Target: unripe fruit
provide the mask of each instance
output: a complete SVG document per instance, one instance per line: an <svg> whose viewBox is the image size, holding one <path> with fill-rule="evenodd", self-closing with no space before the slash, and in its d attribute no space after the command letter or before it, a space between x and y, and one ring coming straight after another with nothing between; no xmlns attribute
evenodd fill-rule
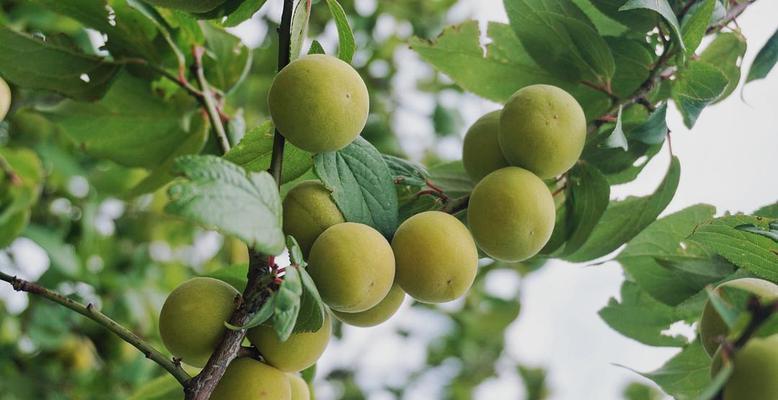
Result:
<svg viewBox="0 0 778 400"><path fill-rule="evenodd" d="M247 333L247 337L260 353L267 363L285 372L297 372L307 368L314 364L322 354L326 348L331 335L331 317L325 312L325 319L320 329L314 332L304 332L294 333L283 343L279 338L273 327L263 325L250 329Z"/></svg>
<svg viewBox="0 0 778 400"><path fill-rule="evenodd" d="M505 157L511 165L519 166L531 171L541 178L550 178L566 172L574 165L581 155L586 139L586 119L580 104L566 91L550 85L531 85L518 90L507 102L500 116L499 142Z"/></svg>
<svg viewBox="0 0 778 400"><path fill-rule="evenodd" d="M500 117L501 111L497 110L486 114L477 120L468 130L464 139L462 160L464 168L470 178L475 182L477 182L490 173L498 169L509 166L509 164L505 158L500 147L498 136L500 124Z"/></svg>
<svg viewBox="0 0 778 400"><path fill-rule="evenodd" d="M724 400L757 400L778 399L778 334L763 338L751 338L743 348L736 352L733 361L733 372L724 388ZM711 371L712 377L717 374L721 366L721 356L718 352L714 357Z"/></svg>
<svg viewBox="0 0 778 400"><path fill-rule="evenodd" d="M342 214L332 199L328 190L318 181L308 180L298 184L289 191L283 201L283 229L284 233L295 237L304 255L308 255L314 242L323 231L336 224L345 222Z"/></svg>
<svg viewBox="0 0 778 400"><path fill-rule="evenodd" d="M398 284L394 284L385 298L375 306L363 312L351 313L345 313L334 311L332 312L338 320L350 325L360 327L368 327L375 326L386 321L395 314L402 304L405 297L405 293Z"/></svg>
<svg viewBox="0 0 778 400"><path fill-rule="evenodd" d="M288 377L291 389L291 400L310 400L310 390L305 380L297 374L288 373L287 376Z"/></svg>
<svg viewBox="0 0 778 400"><path fill-rule="evenodd" d="M524 169L516 167L506 167L490 174L478 183L471 194L467 215L468 225L477 244L485 253L495 259L512 262L525 260L537 254L550 239L555 223L555 205L551 194L545 183L532 173Z"/></svg>
<svg viewBox="0 0 778 400"><path fill-rule="evenodd" d="M713 355L719 347L721 337L726 337L729 332L729 328L709 301L705 305L699 324L700 338L706 351L709 355ZM729 288L738 289L757 296L763 302L769 302L778 299L778 286L769 281L755 278L742 278L724 282L715 289L723 296L722 288Z"/></svg>
<svg viewBox="0 0 778 400"><path fill-rule="evenodd" d="M10 88L6 82L0 77L0 121L2 121L5 117L10 108L11 102L11 92Z"/></svg>
<svg viewBox="0 0 778 400"><path fill-rule="evenodd" d="M304 150L315 153L339 150L352 142L360 133L366 124L369 108L369 98L366 85L355 69L347 63L332 56L316 54L300 57L282 69L275 78L270 88L268 100L269 109L273 122L281 134L294 145Z"/></svg>
<svg viewBox="0 0 778 400"><path fill-rule="evenodd" d="M200 277L188 280L180 285L170 293L163 306L159 318L159 327L161 337L166 347L173 355L189 365L200 367L204 366L221 339L226 329L223 323L228 320L235 309L235 299L239 294L237 290L225 282L211 278Z"/></svg>
<svg viewBox="0 0 778 400"><path fill-rule="evenodd" d="M146 2L157 6L185 11L195 13L204 13L214 9L226 1L224 0L145 0Z"/></svg>
<svg viewBox="0 0 778 400"><path fill-rule="evenodd" d="M308 271L315 282L323 301L334 310L342 312L360 312L374 307L387 295L393 283L395 275L395 258L390 245L380 233L367 225L347 222L335 225L324 231L314 243L310 253Z"/></svg>
<svg viewBox="0 0 778 400"><path fill-rule="evenodd" d="M478 260L477 248L469 231L458 219L446 213L438 211L429 211L414 215L403 222L396 231L392 244L397 262L397 281L403 290L418 301L429 303L439 303L453 300L465 294L472 284L476 275Z"/></svg>
<svg viewBox="0 0 778 400"><path fill-rule="evenodd" d="M292 400L290 383L285 373L258 361L248 358L238 358L231 362L212 394L209 400Z"/></svg>

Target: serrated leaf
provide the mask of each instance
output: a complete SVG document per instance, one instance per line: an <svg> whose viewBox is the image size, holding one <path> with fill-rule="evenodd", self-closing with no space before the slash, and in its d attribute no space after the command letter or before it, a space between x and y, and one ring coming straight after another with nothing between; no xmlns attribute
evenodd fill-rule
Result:
<svg viewBox="0 0 778 400"><path fill-rule="evenodd" d="M666 123L666 119L667 103L663 103L651 113L645 123L630 131L628 135L630 139L636 140L648 144L658 144L663 143L669 130Z"/></svg>
<svg viewBox="0 0 778 400"><path fill-rule="evenodd" d="M611 84L611 87L614 94L621 97L628 97L638 89L648 78L656 57L644 41L623 37L604 37L613 55L616 68Z"/></svg>
<svg viewBox="0 0 778 400"><path fill-rule="evenodd" d="M166 212L181 216L215 229L225 234L232 235L242 240L256 250L269 255L279 255L284 249L284 237L281 227L281 202L277 187L272 177L266 172L255 173L246 171L242 168L218 157L209 156L185 156L177 159L173 170L187 179L171 186L168 193L171 200L165 208Z"/></svg>
<svg viewBox="0 0 778 400"><path fill-rule="evenodd" d="M771 218L778 219L778 202L772 204L764 206L754 212L753 215L758 216Z"/></svg>
<svg viewBox="0 0 778 400"><path fill-rule="evenodd" d="M352 31L349 25L345 12L340 4L337 0L325 0L332 15L337 29L339 41L338 57L342 60L350 64L356 48L356 42Z"/></svg>
<svg viewBox="0 0 778 400"><path fill-rule="evenodd" d="M777 29L757 54L750 68L747 76L746 83L756 80L762 79L766 77L778 61L778 29Z"/></svg>
<svg viewBox="0 0 778 400"><path fill-rule="evenodd" d="M667 362L660 368L654 371L640 374L653 381L661 387L663 391L678 400L698 400L701 393L711 382L710 373L710 359L699 342L695 341Z"/></svg>
<svg viewBox="0 0 778 400"><path fill-rule="evenodd" d="M490 24L489 36L492 40L485 55L480 42L481 35L477 21L468 21L459 25L447 27L435 41L429 41L413 37L410 42L411 48L417 52L421 58L441 72L447 75L462 88L482 97L495 101L504 102L519 88L538 83L543 83L561 85L560 81L538 67L526 53L515 49L524 49L514 35L497 35L504 30L492 28L498 24Z"/></svg>
<svg viewBox="0 0 778 400"><path fill-rule="evenodd" d="M575 165L568 175L568 186L570 190L570 222L571 232L564 248L563 254L571 254L577 251L587 240L599 222L609 203L610 187L604 175L595 167L587 163L582 162Z"/></svg>
<svg viewBox="0 0 778 400"><path fill-rule="evenodd" d="M286 235L286 245L288 250L291 263L298 266L303 267L307 265L306 261L304 260L304 256L302 250L299 245L296 239L290 235Z"/></svg>
<svg viewBox="0 0 778 400"><path fill-rule="evenodd" d="M599 315L609 326L623 335L651 346L661 346L680 347L688 343L683 335L670 336L663 333L674 323L683 319L677 315L675 308L659 302L640 289L639 285L626 280L622 285L620 294L621 302L612 297L606 306L599 311Z"/></svg>
<svg viewBox="0 0 778 400"><path fill-rule="evenodd" d="M615 71L614 59L606 42L597 32L589 19L573 2L560 0L505 0L504 4L511 26L526 50L538 64L553 74L557 78L577 83L580 79L603 83L609 82Z"/></svg>
<svg viewBox="0 0 778 400"><path fill-rule="evenodd" d="M398 225L398 199L392 178L392 174L379 152L365 139L358 137L353 143L338 151L317 154L314 158L314 171L326 187L332 191L332 197L347 221L361 223L371 226L387 237L391 237Z"/></svg>
<svg viewBox="0 0 778 400"><path fill-rule="evenodd" d="M681 27L683 42L686 47L686 51L687 55L693 55L700 44L711 21L715 5L719 0L703 0L691 6L687 12L682 22Z"/></svg>
<svg viewBox="0 0 778 400"><path fill-rule="evenodd" d="M623 130L622 117L622 108L620 105L618 112L615 127L611 133L603 143L604 147L609 148L620 148L627 152L628 148L628 143L625 135Z"/></svg>
<svg viewBox="0 0 778 400"><path fill-rule="evenodd" d="M752 273L757 276L778 283L778 243L770 238L744 231L735 227L746 224L764 227L768 223L759 217L737 215L719 218L699 226L690 237L690 241L695 242L725 258L732 263Z"/></svg>
<svg viewBox="0 0 778 400"><path fill-rule="evenodd" d="M778 242L778 223L773 222L769 224L769 228L765 229L761 227L756 226L753 224L745 224L737 226L734 228L744 231L760 235L771 239Z"/></svg>
<svg viewBox="0 0 778 400"><path fill-rule="evenodd" d="M248 170L256 172L267 170L270 166L273 145L274 127L269 120L248 131L238 144L230 149L224 156L224 158ZM284 156L282 178L282 182L288 182L300 177L313 166L312 155L287 142L284 147Z"/></svg>
<svg viewBox="0 0 778 400"><path fill-rule="evenodd" d="M429 173L424 166L401 158L389 155L383 154L383 158L393 175L395 184L420 187L425 186Z"/></svg>
<svg viewBox="0 0 778 400"><path fill-rule="evenodd" d="M624 5L619 8L619 11L623 11L639 9L646 9L651 10L659 14L670 26L673 33L673 37L676 44L681 50L683 55L685 55L686 47L683 40L683 36L676 16L672 8L669 4L667 0L628 0Z"/></svg>
<svg viewBox="0 0 778 400"><path fill-rule="evenodd" d="M718 102L730 95L735 89L739 83L741 75L741 68L742 60L747 48L745 36L736 31L719 33L716 37L705 49L700 55L700 60L716 67L723 73L728 82L726 87L721 95L715 100Z"/></svg>
<svg viewBox="0 0 778 400"><path fill-rule="evenodd" d="M615 250L638 234L656 219L673 198L678 185L680 174L680 164L677 158L673 157L667 173L656 192L646 197L631 197L624 200L611 202L602 217L599 223L582 247L574 253L564 258L570 261L579 262L591 260L605 255Z"/></svg>
<svg viewBox="0 0 778 400"><path fill-rule="evenodd" d="M688 128L692 128L703 109L721 96L728 84L728 80L721 71L715 67L707 63L700 61L690 61L685 67L679 71L675 84L672 87L672 97L683 117L684 123Z"/></svg>
<svg viewBox="0 0 778 400"><path fill-rule="evenodd" d="M23 33L16 32L3 25L0 29L0 74L4 79L24 88L49 90L77 100L92 101L104 96L121 67L105 59L80 53L70 48L47 42Z"/></svg>
<svg viewBox="0 0 778 400"><path fill-rule="evenodd" d="M229 14L222 24L226 27L234 27L247 20L251 19L251 17L263 7L267 0L245 0L239 3L241 4L233 12Z"/></svg>
<svg viewBox="0 0 778 400"><path fill-rule="evenodd" d="M303 293L303 288L299 271L296 267L291 266L286 268L283 280L275 296L274 309L272 321L273 328L282 342L287 340L293 332L301 307L301 297Z"/></svg>
<svg viewBox="0 0 778 400"><path fill-rule="evenodd" d="M290 59L294 60L300 56L303 44L307 35L309 21L311 10L311 0L298 0L293 11L290 42Z"/></svg>
<svg viewBox="0 0 778 400"><path fill-rule="evenodd" d="M275 310L275 303L276 291L266 298L262 305L243 326L236 326L224 321L224 326L231 330L246 330L261 325L271 318Z"/></svg>

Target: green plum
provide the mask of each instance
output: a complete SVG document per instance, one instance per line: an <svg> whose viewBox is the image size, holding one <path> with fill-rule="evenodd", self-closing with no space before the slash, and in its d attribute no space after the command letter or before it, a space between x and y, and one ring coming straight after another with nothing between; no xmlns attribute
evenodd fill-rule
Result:
<svg viewBox="0 0 778 400"><path fill-rule="evenodd" d="M305 256L308 255L314 242L323 231L336 224L345 222L342 214L332 199L329 191L317 180L308 180L298 184L289 191L283 201L283 229L286 234L294 236Z"/></svg>
<svg viewBox="0 0 778 400"><path fill-rule="evenodd" d="M1 77L0 80L0 122L4 119L10 109L11 101L12 100L10 87L8 85Z"/></svg>
<svg viewBox="0 0 778 400"><path fill-rule="evenodd" d="M231 362L212 394L209 400L292 400L292 395L290 383L285 373L263 363L249 358L238 358Z"/></svg>
<svg viewBox="0 0 778 400"><path fill-rule="evenodd" d="M307 383L302 377L297 374L287 373L287 377L289 381L291 389L291 400L310 400L311 398L310 390Z"/></svg>
<svg viewBox="0 0 778 400"><path fill-rule="evenodd" d="M272 83L268 97L269 110L273 121L281 134L290 142L301 149L314 153L333 151L343 148L354 140L360 133L366 124L369 110L369 98L366 85L356 70L347 63L333 56L315 54L301 57L290 63L279 72Z"/></svg>
<svg viewBox="0 0 778 400"><path fill-rule="evenodd" d="M387 295L393 283L395 275L395 258L390 245L380 233L371 227L363 224L348 222L334 225L323 232L314 243L310 253L308 271L315 282L323 301L333 310L343 312L362 312L375 306Z"/></svg>
<svg viewBox="0 0 778 400"><path fill-rule="evenodd" d="M223 323L229 319L236 307L235 300L239 293L234 287L222 281L213 278L199 277L186 281L173 290L167 298L160 313L159 320L159 328L161 337L168 350L176 357L188 364L197 367L203 367L218 344L226 329Z"/></svg>
<svg viewBox="0 0 778 400"><path fill-rule="evenodd" d="M453 300L465 294L472 284L476 274L478 262L478 252L473 238L465 225L452 215L438 211L429 211L417 214L404 221L398 228L392 241L392 246L397 262L397 281L402 289L416 300L427 303L440 303Z"/></svg>
<svg viewBox="0 0 778 400"><path fill-rule="evenodd" d="M375 306L365 311L354 313L346 313L333 311L334 316L339 320L350 325L360 327L370 327L375 326L386 321L395 314L402 304L405 298L405 292L401 289L399 285L395 283L385 298Z"/></svg>
<svg viewBox="0 0 778 400"><path fill-rule="evenodd" d="M472 192L467 211L467 221L475 241L484 252L493 258L504 261L515 262L527 259L537 254L550 239L556 219L556 211L553 198L545 183L531 172L518 167L506 167L490 174L478 183Z"/></svg>
<svg viewBox="0 0 778 400"><path fill-rule="evenodd" d="M527 169L544 179L559 175L570 169L577 161L582 153L586 138L586 119L582 108L575 98L562 89L548 85L530 85L515 92L505 105L500 117L499 142L504 155L510 164Z"/></svg>
<svg viewBox="0 0 778 400"><path fill-rule="evenodd" d="M705 349L709 355L713 355L718 348L722 337L726 337L729 333L729 328L709 301L706 303L700 320L699 327L700 338ZM766 302L772 301L778 298L778 285L766 280L755 278L741 278L725 282L716 287L716 291L721 295L725 297L725 293L721 290L725 288L737 289L757 296L761 301Z"/></svg>
<svg viewBox="0 0 778 400"><path fill-rule="evenodd" d="M251 329L247 333L247 338L256 347L267 363L285 372L297 372L314 365L326 348L331 335L331 317L326 312L324 322L321 328L314 332L302 332L294 333L284 342L280 341L276 332L271 326L261 325Z"/></svg>
<svg viewBox="0 0 778 400"><path fill-rule="evenodd" d="M224 3L226 0L144 0L148 3L161 7L174 9L194 13L204 13L212 10Z"/></svg>
<svg viewBox="0 0 778 400"><path fill-rule="evenodd" d="M504 156L500 147L498 136L500 124L500 118L501 110L497 110L486 114L477 120L468 130L464 138L462 160L464 168L470 178L475 182L477 182L490 173L496 170L510 165Z"/></svg>
<svg viewBox="0 0 778 400"><path fill-rule="evenodd" d="M724 395L723 400L766 400L778 399L778 333L765 338L751 338L742 349L736 352L733 361L733 371L724 388ZM715 376L720 369L722 364L720 351L714 355L714 360L711 367L711 375Z"/></svg>

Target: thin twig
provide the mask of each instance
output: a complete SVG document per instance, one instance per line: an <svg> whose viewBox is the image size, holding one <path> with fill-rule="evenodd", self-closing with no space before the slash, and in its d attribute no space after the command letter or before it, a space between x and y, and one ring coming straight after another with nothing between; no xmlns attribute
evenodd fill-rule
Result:
<svg viewBox="0 0 778 400"><path fill-rule="evenodd" d="M21 178L15 171L6 158L0 155L0 169L10 182L10 184L14 186L18 186L23 183Z"/></svg>
<svg viewBox="0 0 778 400"><path fill-rule="evenodd" d="M34 283L0 272L0 280L7 282L17 291L21 291L45 298L70 309L90 319L99 324L139 350L149 359L155 362L167 371L183 385L191 378L181 367L179 363L166 356L131 331L96 309L92 303L85 305Z"/></svg>
<svg viewBox="0 0 778 400"><path fill-rule="evenodd" d="M709 27L706 31L706 35L718 32L731 22L736 20L748 7L757 0L749 0L738 3L730 8L727 13L716 25Z"/></svg>
<svg viewBox="0 0 778 400"><path fill-rule="evenodd" d="M195 62L193 66L196 77L202 93L201 100L207 112L210 121L221 147L223 153L227 153L231 147L220 113L219 113L214 94L205 76L202 61L202 57L204 53L205 49L199 46L193 46L193 53Z"/></svg>
<svg viewBox="0 0 778 400"><path fill-rule="evenodd" d="M466 209L467 209L470 199L470 195L466 195L452 200L447 203L441 210L442 211L453 215L458 213Z"/></svg>
<svg viewBox="0 0 778 400"><path fill-rule="evenodd" d="M202 98L203 95L201 91L194 87L184 76L183 71L179 71L178 75L171 73L162 67L149 62L150 61L140 58L124 58L116 61L119 64L132 64L144 66L158 73L172 82L175 83L185 90L189 94L196 98Z"/></svg>

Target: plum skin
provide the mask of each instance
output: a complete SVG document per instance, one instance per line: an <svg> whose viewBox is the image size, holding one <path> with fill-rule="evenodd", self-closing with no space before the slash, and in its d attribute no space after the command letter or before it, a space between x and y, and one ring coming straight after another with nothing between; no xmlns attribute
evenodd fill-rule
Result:
<svg viewBox="0 0 778 400"><path fill-rule="evenodd" d="M283 201L283 230L286 234L291 235L296 239L304 255L308 255L313 244L320 234L333 225L345 222L344 217L332 199L329 191L318 181L312 179L298 184L289 191Z"/></svg>
<svg viewBox="0 0 778 400"><path fill-rule="evenodd" d="M477 182L490 173L498 169L509 166L508 162L505 158L500 147L498 134L500 126L500 120L501 110L496 110L486 114L479 118L468 130L464 138L462 160L464 168L470 178L475 182Z"/></svg>
<svg viewBox="0 0 778 400"><path fill-rule="evenodd" d="M331 317L325 312L325 319L320 329L314 332L303 332L293 333L284 343L279 339L276 332L271 326L263 325L250 329L247 333L247 338L257 349L269 365L285 372L297 372L307 368L314 364L323 353L327 346L331 335Z"/></svg>
<svg viewBox="0 0 778 400"><path fill-rule="evenodd" d="M392 287L387 295L375 306L365 311L354 313L348 313L333 311L333 315L340 321L353 326L360 327L370 327L378 325L386 321L394 315L399 309L405 298L405 292L401 289L399 285L395 283Z"/></svg>
<svg viewBox="0 0 778 400"><path fill-rule="evenodd" d="M290 383L285 373L263 363L249 358L239 358L232 361L226 370L224 375L215 388L210 398L212 400L292 400Z"/></svg>

